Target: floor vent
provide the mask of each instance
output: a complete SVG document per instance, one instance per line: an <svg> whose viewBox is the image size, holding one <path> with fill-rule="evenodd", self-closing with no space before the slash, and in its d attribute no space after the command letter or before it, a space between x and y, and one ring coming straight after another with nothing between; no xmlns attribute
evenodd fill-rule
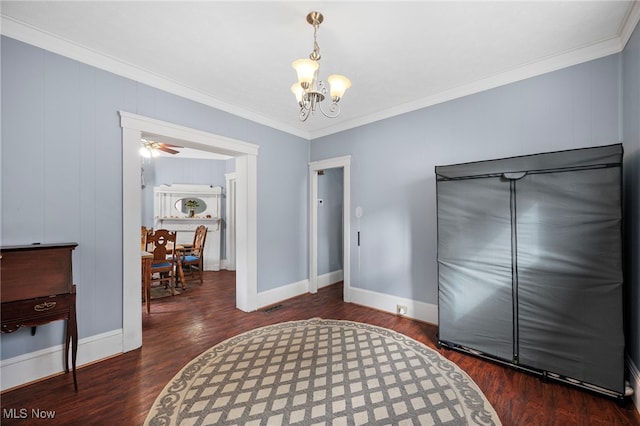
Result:
<svg viewBox="0 0 640 426"><path fill-rule="evenodd" d="M280 309L283 308L283 305L279 304L277 305L276 305L269 307L264 310L265 313L270 313L272 312Z"/></svg>

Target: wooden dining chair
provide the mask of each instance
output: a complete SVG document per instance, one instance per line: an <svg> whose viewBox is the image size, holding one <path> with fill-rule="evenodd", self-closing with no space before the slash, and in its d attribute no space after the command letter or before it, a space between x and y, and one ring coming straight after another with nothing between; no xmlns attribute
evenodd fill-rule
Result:
<svg viewBox="0 0 640 426"><path fill-rule="evenodd" d="M154 284L159 285L164 284L175 295L176 271L176 256L174 251L166 249L168 244L175 245L176 239L176 232L172 232L165 229L158 229L147 235L147 243L150 251L153 255L149 272L150 276L148 280L149 284L144 290L146 300L150 300L150 289Z"/></svg>
<svg viewBox="0 0 640 426"><path fill-rule="evenodd" d="M148 235L154 232L152 228L148 228L145 226L141 226L141 250L143 251L147 251L148 245L147 243Z"/></svg>
<svg viewBox="0 0 640 426"><path fill-rule="evenodd" d="M180 253L183 272L193 279L197 277L195 274L197 271L200 283L203 284L203 260L204 250L208 228L203 225L199 225L195 230L193 243L190 247L186 246Z"/></svg>

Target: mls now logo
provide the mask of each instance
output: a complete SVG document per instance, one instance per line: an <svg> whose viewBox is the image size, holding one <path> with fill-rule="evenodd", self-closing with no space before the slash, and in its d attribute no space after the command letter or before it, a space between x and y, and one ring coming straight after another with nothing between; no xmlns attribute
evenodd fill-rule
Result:
<svg viewBox="0 0 640 426"><path fill-rule="evenodd" d="M3 409L2 413L2 417L6 419L25 419L30 417L40 419L51 419L55 417L55 411L51 411L38 409L33 409L29 410L25 408L12 408L8 409Z"/></svg>

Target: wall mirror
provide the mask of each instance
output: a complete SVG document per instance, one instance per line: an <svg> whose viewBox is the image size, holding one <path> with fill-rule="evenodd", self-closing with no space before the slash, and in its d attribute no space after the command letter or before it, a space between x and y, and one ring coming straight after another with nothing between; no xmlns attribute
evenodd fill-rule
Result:
<svg viewBox="0 0 640 426"><path fill-rule="evenodd" d="M181 198L176 201L175 206L176 210L182 213L187 214L190 216L204 212L207 208L207 205L205 201L199 198L193 197L184 197L186 198Z"/></svg>

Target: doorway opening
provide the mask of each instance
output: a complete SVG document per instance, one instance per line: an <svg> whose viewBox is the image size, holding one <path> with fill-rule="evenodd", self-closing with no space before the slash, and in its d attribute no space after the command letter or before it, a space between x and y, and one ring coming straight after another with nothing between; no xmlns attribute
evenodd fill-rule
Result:
<svg viewBox="0 0 640 426"><path fill-rule="evenodd" d="M351 198L350 187L350 170L351 156L344 156L325 160L321 160L309 163L309 219L310 227L309 250L309 293L316 293L318 289L318 172L329 169L338 168L343 168L343 212L342 223L343 229L342 233L343 273L343 300L349 303L351 299L350 276L350 254L351 246L350 242L351 236L350 213Z"/></svg>
<svg viewBox="0 0 640 426"><path fill-rule="evenodd" d="M228 155L235 158L236 180L236 217L236 249L235 253L236 273L236 307L242 311L249 312L257 309L257 160L259 146L245 142L121 111L120 120L122 129L123 221L123 353L142 346L142 319L140 282L141 266L140 257L139 234L141 223L141 184L139 147L142 134L177 140L184 147Z"/></svg>

